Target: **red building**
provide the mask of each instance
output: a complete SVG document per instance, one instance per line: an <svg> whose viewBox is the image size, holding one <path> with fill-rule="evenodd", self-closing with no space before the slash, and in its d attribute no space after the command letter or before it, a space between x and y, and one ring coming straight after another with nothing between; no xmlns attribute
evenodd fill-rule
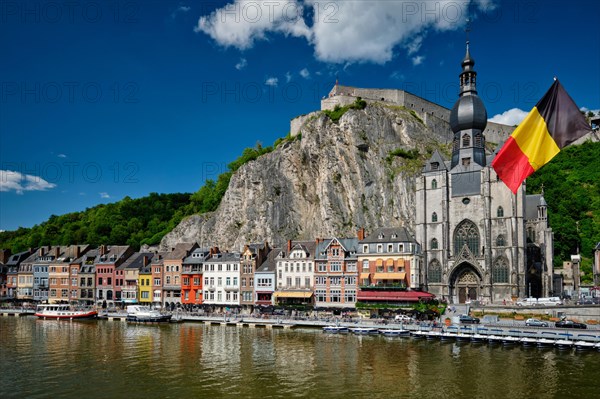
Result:
<svg viewBox="0 0 600 399"><path fill-rule="evenodd" d="M99 256L95 265L96 275L96 300L99 305L103 305L105 301L109 304L121 301L121 290L122 282L116 279L124 280L124 276L117 276L116 268L120 265L132 255L135 251L129 246L108 246L102 245L99 249Z"/></svg>
<svg viewBox="0 0 600 399"><path fill-rule="evenodd" d="M203 265L205 260L211 257L215 250L211 249L195 248L190 255L183 260L182 268L181 293L181 304L196 305L203 303L202 291L203 287L202 281L203 271Z"/></svg>

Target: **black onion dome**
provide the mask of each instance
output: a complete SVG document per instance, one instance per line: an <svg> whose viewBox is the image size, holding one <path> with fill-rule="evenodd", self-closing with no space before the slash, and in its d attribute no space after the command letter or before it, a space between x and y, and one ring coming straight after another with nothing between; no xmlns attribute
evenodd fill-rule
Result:
<svg viewBox="0 0 600 399"><path fill-rule="evenodd" d="M487 111L481 99L475 94L468 94L460 97L454 105L451 111L449 120L452 131L456 133L463 130L472 129L485 130L487 123Z"/></svg>

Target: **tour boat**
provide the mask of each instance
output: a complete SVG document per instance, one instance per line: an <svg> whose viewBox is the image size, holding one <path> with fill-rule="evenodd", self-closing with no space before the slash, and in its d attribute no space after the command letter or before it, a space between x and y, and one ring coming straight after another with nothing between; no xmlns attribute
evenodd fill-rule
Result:
<svg viewBox="0 0 600 399"><path fill-rule="evenodd" d="M42 319L70 320L81 319L92 319L98 317L98 311L91 309L76 309L67 304L42 304L37 306L35 316Z"/></svg>
<svg viewBox="0 0 600 399"><path fill-rule="evenodd" d="M348 327L333 325L329 325L331 326L327 326L323 327L323 332L328 333L334 333L332 334L339 333L348 333L349 331Z"/></svg>
<svg viewBox="0 0 600 399"><path fill-rule="evenodd" d="M133 305L129 305L127 308L127 312L126 321L130 322L139 323L157 323L170 322L172 316L167 314L163 314L155 309L151 309L147 306Z"/></svg>

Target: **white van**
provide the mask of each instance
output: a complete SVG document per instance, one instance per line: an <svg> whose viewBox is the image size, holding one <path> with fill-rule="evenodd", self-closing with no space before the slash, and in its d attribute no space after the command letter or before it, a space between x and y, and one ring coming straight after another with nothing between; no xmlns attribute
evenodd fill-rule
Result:
<svg viewBox="0 0 600 399"><path fill-rule="evenodd" d="M557 306L563 304L559 297L545 297L541 298L526 298L520 299L516 301L517 306Z"/></svg>

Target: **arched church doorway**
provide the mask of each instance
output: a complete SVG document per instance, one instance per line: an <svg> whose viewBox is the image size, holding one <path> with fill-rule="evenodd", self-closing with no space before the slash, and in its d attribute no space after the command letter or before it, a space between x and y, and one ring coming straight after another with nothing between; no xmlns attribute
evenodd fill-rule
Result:
<svg viewBox="0 0 600 399"><path fill-rule="evenodd" d="M467 263L463 263L454 270L451 280L453 295L455 301L461 304L471 300L476 300L480 297L481 278L474 267Z"/></svg>

